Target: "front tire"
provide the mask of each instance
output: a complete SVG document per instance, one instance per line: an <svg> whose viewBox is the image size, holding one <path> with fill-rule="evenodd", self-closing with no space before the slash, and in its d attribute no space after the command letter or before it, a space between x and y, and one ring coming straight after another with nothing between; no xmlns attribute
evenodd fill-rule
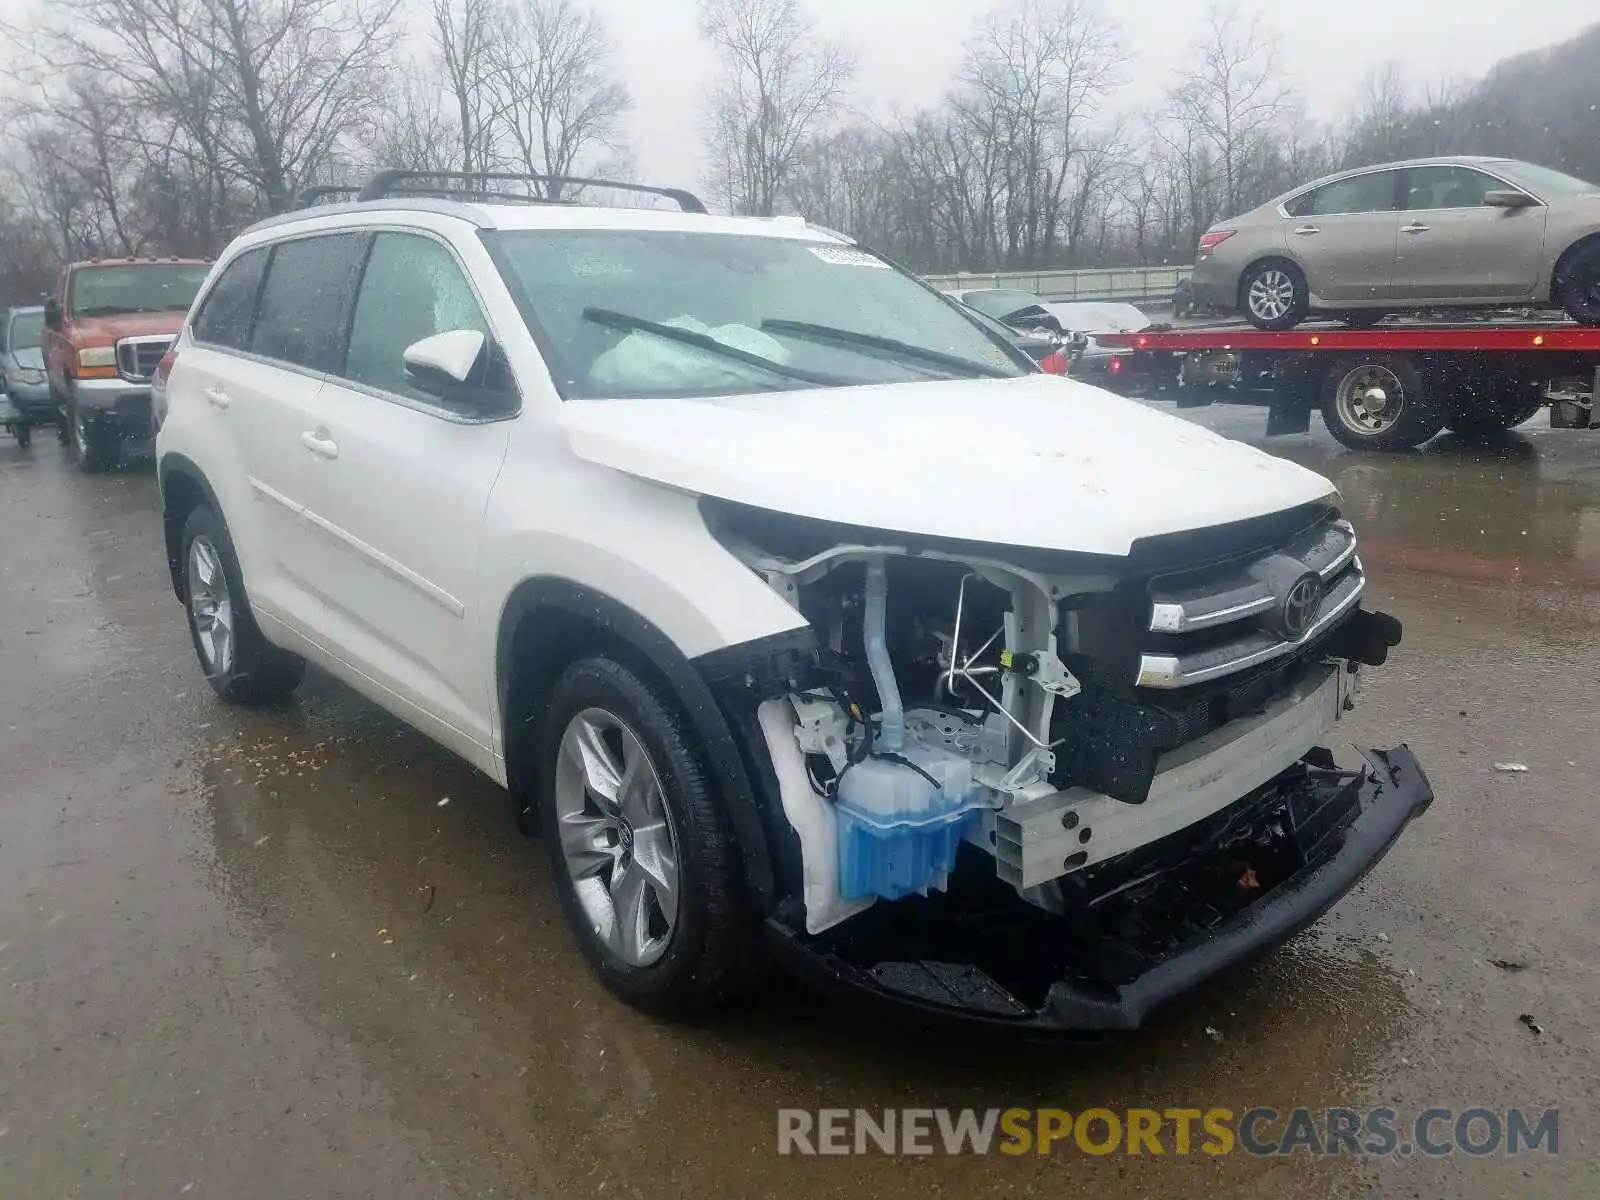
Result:
<svg viewBox="0 0 1600 1200"><path fill-rule="evenodd" d="M1414 448L1438 434L1445 425L1415 363L1406 355L1352 355L1335 361L1324 378L1321 405L1327 429L1339 442L1353 449L1393 451Z"/></svg>
<svg viewBox="0 0 1600 1200"><path fill-rule="evenodd" d="M1288 261L1275 259L1253 264L1241 278L1239 289L1239 306L1249 322L1262 330L1287 330L1300 323L1308 313L1310 301L1308 286L1301 271Z"/></svg>
<svg viewBox="0 0 1600 1200"><path fill-rule="evenodd" d="M256 624L248 604L234 548L224 523L210 508L201 505L189 515L182 534L183 592L192 643L205 676L218 696L229 703L253 706L284 700L294 691L304 672L305 660L268 642Z"/></svg>
<svg viewBox="0 0 1600 1200"><path fill-rule="evenodd" d="M71 432L80 470L87 474L99 474L115 466L120 459L120 439L115 430L106 426L104 422L86 416L75 403L68 408Z"/></svg>
<svg viewBox="0 0 1600 1200"><path fill-rule="evenodd" d="M1555 284L1555 299L1573 321L1589 326L1600 326L1600 240L1586 246L1562 267Z"/></svg>
<svg viewBox="0 0 1600 1200"><path fill-rule="evenodd" d="M593 969L613 992L638 1009L665 1016L688 1016L717 1007L744 991L751 977L752 927L731 824L714 789L692 730L668 694L621 663L594 656L569 666L553 687L538 751L538 793L544 836L564 910Z"/></svg>

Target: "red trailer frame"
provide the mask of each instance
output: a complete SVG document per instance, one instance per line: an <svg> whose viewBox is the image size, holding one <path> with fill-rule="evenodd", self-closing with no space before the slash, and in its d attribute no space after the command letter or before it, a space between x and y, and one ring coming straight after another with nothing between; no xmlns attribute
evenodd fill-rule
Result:
<svg viewBox="0 0 1600 1200"><path fill-rule="evenodd" d="M1268 435L1308 431L1312 409L1320 408L1331 434L1351 447L1388 450L1412 448L1446 428L1463 435L1484 435L1512 428L1550 404L1552 427L1585 428L1598 424L1593 405L1600 392L1600 329L1572 324L1491 323L1459 325L1398 324L1369 329L1309 324L1285 331L1265 331L1238 325L1095 334L1098 344L1118 350L1108 374L1117 390L1140 393L1176 390L1180 408L1227 400L1268 406Z"/></svg>

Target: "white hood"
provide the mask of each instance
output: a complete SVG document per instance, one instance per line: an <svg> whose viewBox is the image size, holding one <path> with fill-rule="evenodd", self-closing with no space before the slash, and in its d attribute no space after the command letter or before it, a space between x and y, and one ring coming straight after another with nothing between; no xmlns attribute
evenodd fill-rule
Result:
<svg viewBox="0 0 1600 1200"><path fill-rule="evenodd" d="M572 448L583 459L689 492L819 520L942 538L1124 557L1136 539L1262 516L1335 494L1331 482L1297 465L1086 384L1043 374L1003 380L949 381L794 391L712 398L571 401L562 409Z"/></svg>

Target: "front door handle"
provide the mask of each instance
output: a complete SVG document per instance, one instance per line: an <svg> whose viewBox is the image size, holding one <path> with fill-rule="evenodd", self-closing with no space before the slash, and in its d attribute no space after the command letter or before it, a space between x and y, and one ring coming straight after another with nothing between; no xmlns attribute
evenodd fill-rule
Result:
<svg viewBox="0 0 1600 1200"><path fill-rule="evenodd" d="M1425 224L1416 223L1401 227L1401 232L1409 234L1415 234L1429 231L1431 227Z"/></svg>
<svg viewBox="0 0 1600 1200"><path fill-rule="evenodd" d="M302 445L313 453L326 459L336 459L338 455L338 445L323 428L312 431L303 431L300 437Z"/></svg>
<svg viewBox="0 0 1600 1200"><path fill-rule="evenodd" d="M1320 228L1313 225L1304 225L1291 231L1297 236L1308 236L1320 233Z"/></svg>
<svg viewBox="0 0 1600 1200"><path fill-rule="evenodd" d="M210 404L219 409L225 409L230 406L231 401L224 388L218 384L205 390L204 394L206 399Z"/></svg>

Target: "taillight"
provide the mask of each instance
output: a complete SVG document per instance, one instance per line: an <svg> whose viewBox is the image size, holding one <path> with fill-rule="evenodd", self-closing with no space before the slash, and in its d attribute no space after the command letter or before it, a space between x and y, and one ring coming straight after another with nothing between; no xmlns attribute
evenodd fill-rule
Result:
<svg viewBox="0 0 1600 1200"><path fill-rule="evenodd" d="M1208 258L1214 250L1229 238L1233 236L1238 231L1231 229L1209 231L1199 238L1198 258L1203 259Z"/></svg>
<svg viewBox="0 0 1600 1200"><path fill-rule="evenodd" d="M1043 372L1054 375L1065 376L1069 374L1069 358L1060 351L1054 351L1040 359L1038 364Z"/></svg>
<svg viewBox="0 0 1600 1200"><path fill-rule="evenodd" d="M178 354L176 342L160 360L151 377L151 410L153 431L159 432L168 410L168 380Z"/></svg>
<svg viewBox="0 0 1600 1200"><path fill-rule="evenodd" d="M1119 356L1113 356L1108 363L1108 373L1112 375L1120 375L1124 368L1123 359Z"/></svg>

